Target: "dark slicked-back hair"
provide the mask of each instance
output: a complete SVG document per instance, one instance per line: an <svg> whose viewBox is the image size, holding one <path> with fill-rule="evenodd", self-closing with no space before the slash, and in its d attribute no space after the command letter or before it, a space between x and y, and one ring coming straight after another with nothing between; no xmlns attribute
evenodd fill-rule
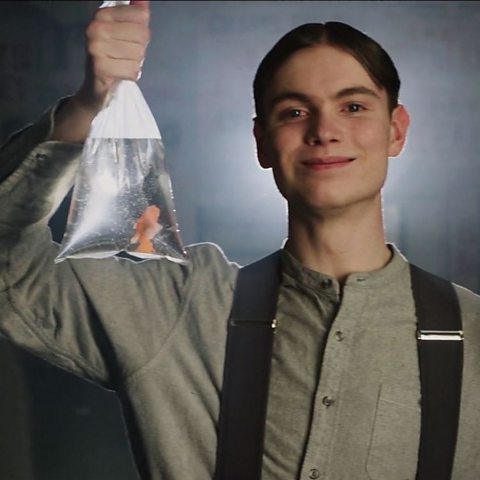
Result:
<svg viewBox="0 0 480 480"><path fill-rule="evenodd" d="M328 45L342 50L353 56L365 69L377 87L385 89L388 99L388 105L390 114L398 104L398 98L400 86L400 81L396 67L387 52L373 39L349 25L339 22L329 22L325 23L309 23L297 27L282 37L267 54L259 65L253 84L253 90L256 116L261 123L265 118L265 97L279 68L295 53L299 50L320 45Z"/></svg>

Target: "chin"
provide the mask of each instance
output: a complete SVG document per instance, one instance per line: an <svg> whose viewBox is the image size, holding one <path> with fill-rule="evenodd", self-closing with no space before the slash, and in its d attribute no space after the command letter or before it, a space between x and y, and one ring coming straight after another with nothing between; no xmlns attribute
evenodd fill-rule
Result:
<svg viewBox="0 0 480 480"><path fill-rule="evenodd" d="M322 195L315 198L297 198L288 202L290 212L299 217L303 216L314 217L336 216L344 212L349 209L357 208L361 209L365 208L369 209L373 208L377 209L381 204L381 197L378 195L369 196L368 198L354 198L342 197L335 195L328 196Z"/></svg>

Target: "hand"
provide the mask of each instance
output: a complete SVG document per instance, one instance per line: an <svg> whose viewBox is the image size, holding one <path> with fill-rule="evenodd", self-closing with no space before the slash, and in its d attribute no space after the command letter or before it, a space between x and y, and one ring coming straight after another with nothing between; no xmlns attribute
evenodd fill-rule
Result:
<svg viewBox="0 0 480 480"><path fill-rule="evenodd" d="M130 5L103 8L98 10L86 30L86 46L87 56L84 82L75 96L83 106L96 113L101 109L107 96L116 82L123 79L136 81L140 78L141 70L150 36L150 31L148 26L150 14L148 1L132 1Z"/></svg>

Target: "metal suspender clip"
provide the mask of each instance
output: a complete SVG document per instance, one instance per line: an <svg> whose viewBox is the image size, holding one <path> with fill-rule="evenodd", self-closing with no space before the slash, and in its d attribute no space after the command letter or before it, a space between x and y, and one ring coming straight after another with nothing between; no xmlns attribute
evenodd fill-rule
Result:
<svg viewBox="0 0 480 480"><path fill-rule="evenodd" d="M454 330L450 331L442 330L417 330L417 340L432 341L432 340L441 341L463 341L464 337L463 330Z"/></svg>

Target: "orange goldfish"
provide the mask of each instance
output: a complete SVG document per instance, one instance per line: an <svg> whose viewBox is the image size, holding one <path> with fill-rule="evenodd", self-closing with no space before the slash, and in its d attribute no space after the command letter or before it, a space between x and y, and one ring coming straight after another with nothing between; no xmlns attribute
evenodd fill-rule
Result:
<svg viewBox="0 0 480 480"><path fill-rule="evenodd" d="M162 226L158 222L160 215L160 208L155 205L149 205L138 219L134 226L135 232L134 236L130 239L130 244L138 243L134 251L141 253L154 253L155 251L152 240L161 230Z"/></svg>

